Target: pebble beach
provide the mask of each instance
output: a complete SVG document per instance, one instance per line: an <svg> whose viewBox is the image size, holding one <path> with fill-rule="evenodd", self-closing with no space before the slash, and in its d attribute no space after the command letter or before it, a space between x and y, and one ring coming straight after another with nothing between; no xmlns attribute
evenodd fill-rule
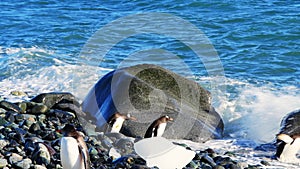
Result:
<svg viewBox="0 0 300 169"><path fill-rule="evenodd" d="M34 169L38 169L53 168L58 169L62 168L60 160L60 139L62 135L59 131L65 124L70 123L76 126L77 130L85 133L84 129L77 117L77 113L81 113L79 103L71 93L59 93L55 94L51 93L49 98L47 94L42 94L43 97L33 97L29 101L15 102L13 103L5 100L5 98L1 98L0 107L0 168L7 169L11 168ZM109 133L97 132L91 136L86 135L85 140L89 150L91 164L91 168L100 169L121 168L144 169L148 168L145 161L134 152L133 145L139 139L128 137L120 133ZM239 152L247 150L223 151L219 151L219 148L209 147L204 144L199 147L198 143L192 143L187 140L173 140L174 144L179 145L196 152L196 157L184 168L189 169L203 168L204 169L251 169L272 167L272 162L265 160L261 160L260 163L252 164L244 160L239 159ZM12 95L27 95L23 92L12 92ZM47 146L51 147L50 150Z"/></svg>

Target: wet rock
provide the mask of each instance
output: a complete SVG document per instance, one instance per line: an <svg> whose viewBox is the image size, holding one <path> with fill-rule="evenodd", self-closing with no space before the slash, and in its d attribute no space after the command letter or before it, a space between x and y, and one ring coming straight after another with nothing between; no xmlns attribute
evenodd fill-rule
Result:
<svg viewBox="0 0 300 169"><path fill-rule="evenodd" d="M270 166L271 164L267 161L263 160L262 162L261 160L261 164L265 166Z"/></svg>
<svg viewBox="0 0 300 169"><path fill-rule="evenodd" d="M2 126L6 126L9 122L3 118L1 116L0 119L0 125Z"/></svg>
<svg viewBox="0 0 300 169"><path fill-rule="evenodd" d="M15 116L19 113L16 113L12 111L7 111L6 114L5 119L10 122L13 123L15 122Z"/></svg>
<svg viewBox="0 0 300 169"><path fill-rule="evenodd" d="M0 101L0 108L7 109L5 110L9 110L20 113L23 111L19 108L19 106L13 103L11 103L7 101L3 100L4 101Z"/></svg>
<svg viewBox="0 0 300 169"><path fill-rule="evenodd" d="M16 91L11 91L11 95L18 96L27 96L27 94L25 92L21 91L14 90Z"/></svg>
<svg viewBox="0 0 300 169"><path fill-rule="evenodd" d="M24 120L24 115L22 114L18 114L15 116L15 120L17 124L18 123Z"/></svg>
<svg viewBox="0 0 300 169"><path fill-rule="evenodd" d="M26 112L27 108L27 103L23 102L22 102L18 104L19 108L20 108L22 113Z"/></svg>
<svg viewBox="0 0 300 169"><path fill-rule="evenodd" d="M35 146L35 150L33 152L32 159L34 160L35 164L43 165L43 164L47 166L51 161L51 157L50 153L48 149L44 143L38 143L40 142L34 144L36 144Z"/></svg>
<svg viewBox="0 0 300 169"><path fill-rule="evenodd" d="M130 157L125 156L123 157L118 158L111 163L113 164L115 168L131 168L131 165L135 164L134 163L134 158L129 156Z"/></svg>
<svg viewBox="0 0 300 169"><path fill-rule="evenodd" d="M9 158L9 162L10 164L14 164L22 160L23 158L23 157L16 153L12 153L10 157Z"/></svg>
<svg viewBox="0 0 300 169"><path fill-rule="evenodd" d="M74 95L70 94L72 93L56 92L57 93L53 92L55 93L44 93L40 94L32 99L30 100L33 102L39 103L43 103L45 105L49 108L52 108L55 104L60 103L72 103L79 106L79 104Z"/></svg>
<svg viewBox="0 0 300 169"><path fill-rule="evenodd" d="M281 128L280 133L282 133L290 135L295 135L300 134L300 109L289 113L282 119L281 124Z"/></svg>
<svg viewBox="0 0 300 169"><path fill-rule="evenodd" d="M118 140L122 138L128 138L126 136L121 133L119 133L111 132L113 133L109 132L104 134L106 135L104 136L106 136L110 138L116 138L114 139Z"/></svg>
<svg viewBox="0 0 300 169"><path fill-rule="evenodd" d="M40 123L33 123L29 128L29 130L28 131L32 133L38 133L36 134L40 133L41 129L40 125L38 124Z"/></svg>
<svg viewBox="0 0 300 169"><path fill-rule="evenodd" d="M2 139L0 139L0 149L2 149L9 144L9 141Z"/></svg>
<svg viewBox="0 0 300 169"><path fill-rule="evenodd" d="M6 110L2 108L0 108L0 114L6 113Z"/></svg>
<svg viewBox="0 0 300 169"><path fill-rule="evenodd" d="M211 166L214 167L212 166L216 166L216 164L212 158L207 154L206 154L202 156L201 161L207 163Z"/></svg>
<svg viewBox="0 0 300 169"><path fill-rule="evenodd" d="M216 164L224 166L228 164L232 163L232 159L229 157L224 157L218 156L214 158L213 158Z"/></svg>
<svg viewBox="0 0 300 169"><path fill-rule="evenodd" d="M47 169L45 166L41 165L34 165L34 169Z"/></svg>
<svg viewBox="0 0 300 169"><path fill-rule="evenodd" d="M247 168L248 166L249 165L245 162L237 162L237 166L241 169Z"/></svg>
<svg viewBox="0 0 300 169"><path fill-rule="evenodd" d="M30 113L35 114L42 114L47 112L48 111L48 107L46 105L42 104L37 104L31 109Z"/></svg>
<svg viewBox="0 0 300 169"><path fill-rule="evenodd" d="M201 165L201 169L211 169L213 168L209 165L204 163Z"/></svg>
<svg viewBox="0 0 300 169"><path fill-rule="evenodd" d="M132 153L134 144L132 140L123 138L121 139L120 139L117 141L116 142L114 145L114 147L115 147L121 151L122 155L129 154L131 154Z"/></svg>
<svg viewBox="0 0 300 169"><path fill-rule="evenodd" d="M213 138L222 138L224 125L220 116L211 105L210 93L197 83L174 73L161 67L153 65L144 64L120 69L111 72L102 77L90 91L82 105L83 111L96 120L95 123L104 132L106 123L111 115L119 110L124 114L130 114L138 119L135 121L125 121L121 132L127 136L138 137L143 137L150 124L156 119L162 115L168 115L175 119L176 125L168 125L163 137L174 139L186 139L198 142L203 142Z"/></svg>
<svg viewBox="0 0 300 169"><path fill-rule="evenodd" d="M231 163L227 164L225 168L228 169L240 169L240 167L235 164Z"/></svg>
<svg viewBox="0 0 300 169"><path fill-rule="evenodd" d="M27 158L25 159L24 159L16 163L15 166L16 166L23 169L29 169L31 167L32 161L31 159Z"/></svg>
<svg viewBox="0 0 300 169"><path fill-rule="evenodd" d="M85 116L85 113L77 106L71 103L58 103L60 104L56 104L54 107L54 108L65 111L69 111L74 113L78 115L76 116Z"/></svg>
<svg viewBox="0 0 300 169"><path fill-rule="evenodd" d="M7 160L2 158L0 158L0 169L1 169L7 166L8 164Z"/></svg>

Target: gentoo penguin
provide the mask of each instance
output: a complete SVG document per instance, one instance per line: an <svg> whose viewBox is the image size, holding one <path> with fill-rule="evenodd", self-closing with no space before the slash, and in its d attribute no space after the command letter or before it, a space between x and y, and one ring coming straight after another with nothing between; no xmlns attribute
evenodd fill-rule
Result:
<svg viewBox="0 0 300 169"><path fill-rule="evenodd" d="M77 131L76 130L74 126L69 124L66 124L62 130L61 129L63 136L61 139L61 143L60 156L62 165L64 169L90 169L89 156L87 147L84 141L83 134Z"/></svg>
<svg viewBox="0 0 300 169"><path fill-rule="evenodd" d="M146 132L144 138L157 137L158 137L162 136L165 130L167 123L167 122L172 121L173 121L173 118L172 118L167 115L163 115L165 116L162 116L154 121L149 127Z"/></svg>
<svg viewBox="0 0 300 169"><path fill-rule="evenodd" d="M278 160L282 162L291 163L295 163L300 164L300 158L297 158L297 154L300 150L300 110L298 110L288 114L288 115L284 117L281 123L281 129L279 133L276 138L277 138L277 150L275 155Z"/></svg>
<svg viewBox="0 0 300 169"><path fill-rule="evenodd" d="M112 132L119 133L125 120L136 120L136 118L130 116L130 114L124 115L118 112L115 113L110 117L108 121L108 125L106 131L107 132Z"/></svg>

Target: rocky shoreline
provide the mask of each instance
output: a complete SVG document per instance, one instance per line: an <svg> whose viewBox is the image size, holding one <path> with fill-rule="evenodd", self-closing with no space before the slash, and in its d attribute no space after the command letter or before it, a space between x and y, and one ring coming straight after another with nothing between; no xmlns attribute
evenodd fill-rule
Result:
<svg viewBox="0 0 300 169"><path fill-rule="evenodd" d="M54 168L58 169L62 168L60 161L60 139L62 136L59 131L65 124L70 123L74 124L78 130L84 132L83 127L77 117L78 113L82 113L78 102L72 94L68 93L50 93L38 95L29 101L25 101L14 103L9 102L3 99L0 102L0 168L6 169L11 168L34 169ZM135 154L133 147L135 139L119 133L103 133L99 132L94 135L85 137L86 142L89 149L89 153L91 161L91 168L98 168L102 169L109 168L123 168L144 169L148 168L144 160ZM260 168L267 163L253 166L244 162L235 161L230 157L230 153L219 154L212 149L208 148L201 150L196 150L196 156L185 168L190 169L194 168L213 169L241 169ZM54 151L50 151L43 145L49 145ZM188 149L192 149L188 145L180 144ZM18 95L25 94L22 92L12 93Z"/></svg>

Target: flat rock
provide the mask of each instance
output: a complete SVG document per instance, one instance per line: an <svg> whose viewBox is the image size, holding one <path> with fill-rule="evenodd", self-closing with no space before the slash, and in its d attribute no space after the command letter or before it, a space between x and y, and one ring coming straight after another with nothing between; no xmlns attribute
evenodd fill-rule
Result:
<svg viewBox="0 0 300 169"><path fill-rule="evenodd" d="M53 92L51 93L43 93L38 95L32 99L30 100L33 102L38 103L42 103L48 107L48 108L52 108L55 104L60 103L71 103L75 104L79 106L79 104L75 97L75 96L70 93L64 92Z"/></svg>
<svg viewBox="0 0 300 169"><path fill-rule="evenodd" d="M156 65L144 64L120 69L110 72L101 78L90 91L82 105L83 111L93 118L99 129L105 130L105 126L109 117L117 111L123 114L130 114L136 118L136 121L125 121L121 133L133 137L143 137L147 129L152 122L163 115L168 115L174 119L174 123L169 123L163 136L172 139L188 139L194 141L205 141L216 138L222 138L224 125L220 116L211 105L211 96L209 92L195 82Z"/></svg>

